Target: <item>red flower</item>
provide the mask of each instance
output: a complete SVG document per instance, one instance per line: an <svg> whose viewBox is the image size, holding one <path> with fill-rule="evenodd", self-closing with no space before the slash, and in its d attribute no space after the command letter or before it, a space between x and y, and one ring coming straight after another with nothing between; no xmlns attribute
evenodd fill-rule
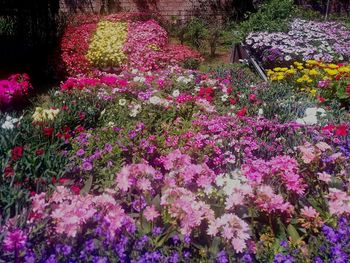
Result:
<svg viewBox="0 0 350 263"><path fill-rule="evenodd" d="M80 194L80 188L78 186L74 185L70 187L70 190L76 194L78 194L76 195Z"/></svg>
<svg viewBox="0 0 350 263"><path fill-rule="evenodd" d="M71 130L68 126L64 126L62 130L66 133L70 132Z"/></svg>
<svg viewBox="0 0 350 263"><path fill-rule="evenodd" d="M257 96L255 95L257 94L250 94L249 97L250 102L252 102L256 101Z"/></svg>
<svg viewBox="0 0 350 263"><path fill-rule="evenodd" d="M60 184L64 184L70 180L66 178L60 178L59 181Z"/></svg>
<svg viewBox="0 0 350 263"><path fill-rule="evenodd" d="M232 93L233 89L234 88L229 87L228 89L227 87L227 91L228 95L230 93Z"/></svg>
<svg viewBox="0 0 350 263"><path fill-rule="evenodd" d="M79 115L78 113L80 121L84 120L86 115L84 114L86 113L80 112L79 111Z"/></svg>
<svg viewBox="0 0 350 263"><path fill-rule="evenodd" d="M235 105L236 104L236 100L233 98L229 98L230 103L231 105Z"/></svg>
<svg viewBox="0 0 350 263"><path fill-rule="evenodd" d="M338 127L337 125L336 132L335 131L336 135L341 136L346 136L347 134L347 126L345 125L339 125Z"/></svg>
<svg viewBox="0 0 350 263"><path fill-rule="evenodd" d="M60 108L62 109L60 110L65 111L69 109L67 105L65 105Z"/></svg>
<svg viewBox="0 0 350 263"><path fill-rule="evenodd" d="M350 96L350 82L347 86L346 92L347 91L349 98Z"/></svg>
<svg viewBox="0 0 350 263"><path fill-rule="evenodd" d="M10 177L14 175L14 170L11 166L7 166L4 171L5 177Z"/></svg>
<svg viewBox="0 0 350 263"><path fill-rule="evenodd" d="M84 131L85 130L83 126L79 125L75 128L75 132L80 133Z"/></svg>
<svg viewBox="0 0 350 263"><path fill-rule="evenodd" d="M237 111L236 115L239 117L244 117L245 116L247 112L247 108L245 107L244 106L241 110Z"/></svg>
<svg viewBox="0 0 350 263"><path fill-rule="evenodd" d="M332 132L336 127L334 125L328 124L330 125L327 125L321 129L326 132L329 131L327 132Z"/></svg>
<svg viewBox="0 0 350 263"><path fill-rule="evenodd" d="M325 102L325 98L321 97L323 96L318 96L318 99L320 103L324 103Z"/></svg>
<svg viewBox="0 0 350 263"><path fill-rule="evenodd" d="M48 137L52 137L52 136L54 129L55 128L49 128L45 127L47 128L43 128L43 134Z"/></svg>
<svg viewBox="0 0 350 263"><path fill-rule="evenodd" d="M15 161L19 159L23 156L23 147L19 146L17 146L13 148L12 151L12 159Z"/></svg>
<svg viewBox="0 0 350 263"><path fill-rule="evenodd" d="M43 150L45 149L40 148L42 149L37 149L36 152L35 152L37 156L39 156L43 155L45 151Z"/></svg>

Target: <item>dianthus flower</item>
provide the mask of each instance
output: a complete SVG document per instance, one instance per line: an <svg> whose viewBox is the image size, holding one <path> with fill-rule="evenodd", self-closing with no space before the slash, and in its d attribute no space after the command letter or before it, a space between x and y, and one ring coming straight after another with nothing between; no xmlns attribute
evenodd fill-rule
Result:
<svg viewBox="0 0 350 263"><path fill-rule="evenodd" d="M225 214L220 217L210 222L209 227L207 231L209 235L214 236L219 235L229 242L230 242L234 249L237 253L241 253L247 246L246 242L250 237L248 224L237 216L233 214Z"/></svg>

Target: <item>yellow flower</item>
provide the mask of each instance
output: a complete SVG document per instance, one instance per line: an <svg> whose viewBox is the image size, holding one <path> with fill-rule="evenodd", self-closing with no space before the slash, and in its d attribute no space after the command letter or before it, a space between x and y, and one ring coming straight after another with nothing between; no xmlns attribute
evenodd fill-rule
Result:
<svg viewBox="0 0 350 263"><path fill-rule="evenodd" d="M327 74L331 76L337 75L338 73L338 71L334 69L324 69Z"/></svg>
<svg viewBox="0 0 350 263"><path fill-rule="evenodd" d="M94 65L99 66L118 66L127 58L123 51L123 46L126 40L127 36L127 24L123 22L118 22L102 21L98 23L97 29L93 37L89 46L88 52L86 56L89 61Z"/></svg>
<svg viewBox="0 0 350 263"><path fill-rule="evenodd" d="M314 76L319 75L319 73L316 69L312 69L309 71L309 75Z"/></svg>
<svg viewBox="0 0 350 263"><path fill-rule="evenodd" d="M349 73L350 71L350 67L348 66L341 66L343 67L339 67L338 70L340 73Z"/></svg>
<svg viewBox="0 0 350 263"><path fill-rule="evenodd" d="M315 89L311 89L310 91L311 95L316 96L317 90Z"/></svg>
<svg viewBox="0 0 350 263"><path fill-rule="evenodd" d="M339 67L340 66L338 66L334 64L329 64L328 67L332 69L335 69Z"/></svg>
<svg viewBox="0 0 350 263"><path fill-rule="evenodd" d="M318 61L314 60L307 60L306 63L310 65L317 65L318 63Z"/></svg>

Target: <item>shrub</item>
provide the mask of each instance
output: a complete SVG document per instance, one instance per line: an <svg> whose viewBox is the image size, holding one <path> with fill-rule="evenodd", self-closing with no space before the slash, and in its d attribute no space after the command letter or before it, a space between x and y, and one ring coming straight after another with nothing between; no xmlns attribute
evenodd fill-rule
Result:
<svg viewBox="0 0 350 263"><path fill-rule="evenodd" d="M247 20L242 22L239 27L240 40L244 39L247 34L251 32L266 31L271 32L275 32L286 31L288 28L288 23L293 14L294 8L292 0L270 0L266 3L262 4L256 13L250 14Z"/></svg>

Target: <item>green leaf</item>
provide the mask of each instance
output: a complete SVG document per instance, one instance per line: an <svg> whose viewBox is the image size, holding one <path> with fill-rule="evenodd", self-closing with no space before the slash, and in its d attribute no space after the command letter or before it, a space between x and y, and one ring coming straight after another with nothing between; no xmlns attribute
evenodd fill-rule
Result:
<svg viewBox="0 0 350 263"><path fill-rule="evenodd" d="M296 242L301 239L299 234L296 229L293 225L289 224L287 228L287 232L294 242Z"/></svg>

